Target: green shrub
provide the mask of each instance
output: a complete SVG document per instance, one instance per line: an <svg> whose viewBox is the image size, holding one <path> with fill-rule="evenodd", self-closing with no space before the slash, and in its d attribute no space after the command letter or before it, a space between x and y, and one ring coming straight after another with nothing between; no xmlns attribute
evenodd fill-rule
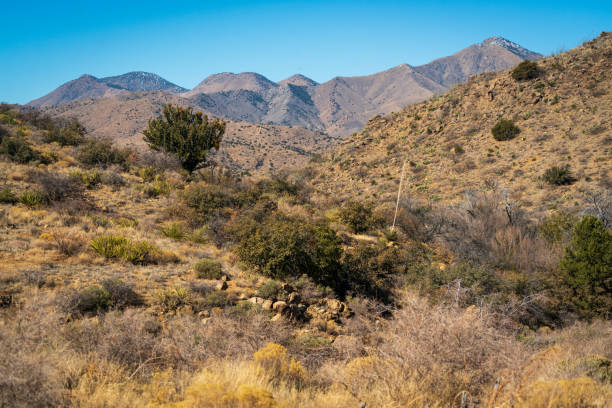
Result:
<svg viewBox="0 0 612 408"><path fill-rule="evenodd" d="M491 130L493 136L495 140L500 141L504 141L512 139L520 133L520 129L515 125L513 121L505 119L500 119L496 124Z"/></svg>
<svg viewBox="0 0 612 408"><path fill-rule="evenodd" d="M96 166L107 167L113 165L118 165L127 170L128 165L128 160L131 154L131 151L127 149L119 149L114 147L110 141L98 141L90 140L83 146L77 156L78 160L85 165L90 166Z"/></svg>
<svg viewBox="0 0 612 408"><path fill-rule="evenodd" d="M608 318L612 317L612 232L604 227L603 223L595 217L588 215L582 218L575 228L572 243L566 250L566 252L559 265L564 282L570 290L569 296L573 305L583 316L590 317L597 315Z"/></svg>
<svg viewBox="0 0 612 408"><path fill-rule="evenodd" d="M144 186L142 191L146 196L150 198L154 198L160 196L160 195L167 196L169 195L172 189L172 184L166 180L158 176L157 176L155 180L152 184L148 184Z"/></svg>
<svg viewBox="0 0 612 408"><path fill-rule="evenodd" d="M106 310L113 304L109 293L102 287L94 285L76 294L72 301L72 309L82 314L89 313L95 313Z"/></svg>
<svg viewBox="0 0 612 408"><path fill-rule="evenodd" d="M55 142L63 146L77 146L85 142L85 128L78 122L74 120L60 127L54 126L45 133L43 140L47 143Z"/></svg>
<svg viewBox="0 0 612 408"><path fill-rule="evenodd" d="M74 170L68 175L71 179L80 181L87 189L92 189L99 185L102 181L102 174L97 170L90 171L86 171Z"/></svg>
<svg viewBox="0 0 612 408"><path fill-rule="evenodd" d="M204 161L207 154L213 147L218 150L220 142L225 130L225 122L219 119L210 120L200 112L194 113L191 107L185 108L168 104L164 107L163 114L156 118L149 120L148 128L143 131L145 141L153 150L165 152L176 155L184 169L191 173Z"/></svg>
<svg viewBox="0 0 612 408"><path fill-rule="evenodd" d="M43 192L39 190L28 190L23 193L19 198L19 202L29 207L36 207L44 205L49 204L50 201L47 195Z"/></svg>
<svg viewBox="0 0 612 408"><path fill-rule="evenodd" d="M564 166L554 166L546 170L542 178L548 183L554 185L565 185L573 183L574 179L572 175L568 164Z"/></svg>
<svg viewBox="0 0 612 408"><path fill-rule="evenodd" d="M227 305L229 301L227 293L224 291L213 291L207 295L204 299L204 304L209 307L223 307Z"/></svg>
<svg viewBox="0 0 612 408"><path fill-rule="evenodd" d="M0 145L0 154L8 157L11 161L24 164L40 160L41 157L39 152L33 149L27 141L22 137L4 137Z"/></svg>
<svg viewBox="0 0 612 408"><path fill-rule="evenodd" d="M17 198L15 194L9 186L4 186L0 191L0 203L11 204L17 202Z"/></svg>
<svg viewBox="0 0 612 408"><path fill-rule="evenodd" d="M186 235L183 224L178 222L174 222L161 227L161 231L163 235L169 238L177 240L183 240Z"/></svg>
<svg viewBox="0 0 612 408"><path fill-rule="evenodd" d="M166 311L170 311L175 310L179 307L188 304L190 298L188 290L184 288L180 287L173 287L175 288L157 291L156 295L158 302Z"/></svg>
<svg viewBox="0 0 612 408"><path fill-rule="evenodd" d="M569 238L578 220L574 215L564 211L559 211L547 217L538 227L539 234L551 243L557 243L562 242Z"/></svg>
<svg viewBox="0 0 612 408"><path fill-rule="evenodd" d="M271 280L266 282L258 289L257 294L260 297L267 299L277 299L282 292L282 284L277 281Z"/></svg>
<svg viewBox="0 0 612 408"><path fill-rule="evenodd" d="M198 278L203 279L221 279L223 275L222 265L217 261L211 259L205 258L201 258L194 266L194 270Z"/></svg>
<svg viewBox="0 0 612 408"><path fill-rule="evenodd" d="M156 179L157 175L158 177L159 170L152 166L147 166L140 168L138 171L138 175L146 182L150 182Z"/></svg>
<svg viewBox="0 0 612 408"><path fill-rule="evenodd" d="M292 276L296 277L301 275L306 274L319 284L335 287L340 267L340 259L342 252L342 247L339 239L334 231L325 225L313 225L302 219L274 216L266 219L259 223L255 222L250 225L243 225L243 229L238 236L238 244L236 251L241 261L256 268L266 276L277 279L285 279Z"/></svg>
<svg viewBox="0 0 612 408"><path fill-rule="evenodd" d="M122 236L102 235L93 239L90 245L93 250L102 256L108 259L118 259L135 264L145 264L158 263L165 260L170 260L169 255L164 253L156 247L145 241L132 241Z"/></svg>
<svg viewBox="0 0 612 408"><path fill-rule="evenodd" d="M222 208L236 205L236 200L232 195L232 191L219 185L198 184L191 186L184 191L181 196L182 200L188 207L192 208L201 216L205 218L213 214Z"/></svg>
<svg viewBox="0 0 612 408"><path fill-rule="evenodd" d="M339 215L342 222L348 226L353 233L361 233L366 232L376 226L376 221L373 214L373 203L364 203L356 201L350 201L340 211Z"/></svg>
<svg viewBox="0 0 612 408"><path fill-rule="evenodd" d="M529 80L535 78L539 75L539 69L537 63L532 61L523 61L515 67L511 73L512 78L519 81Z"/></svg>

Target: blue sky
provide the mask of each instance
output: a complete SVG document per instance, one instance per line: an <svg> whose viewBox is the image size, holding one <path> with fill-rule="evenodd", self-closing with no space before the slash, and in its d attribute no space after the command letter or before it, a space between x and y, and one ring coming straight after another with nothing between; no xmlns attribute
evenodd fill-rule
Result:
<svg viewBox="0 0 612 408"><path fill-rule="evenodd" d="M155 73L183 87L191 88L212 73L255 71L277 81L296 73L301 73L322 83L337 75L366 75L403 63L418 65L449 54L494 35L502 36L540 53L548 54L573 47L605 30L612 30L612 1L433 1L230 1L92 1L6 1L0 9L0 102L23 103L47 93L63 83L86 73L101 77L142 70Z"/></svg>

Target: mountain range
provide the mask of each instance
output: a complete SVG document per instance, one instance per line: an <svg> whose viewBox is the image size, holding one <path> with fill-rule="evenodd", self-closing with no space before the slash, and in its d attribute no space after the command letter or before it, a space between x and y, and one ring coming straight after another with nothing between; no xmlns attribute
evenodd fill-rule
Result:
<svg viewBox="0 0 612 408"><path fill-rule="evenodd" d="M362 128L372 116L398 110L409 104L422 101L446 91L456 84L466 81L470 76L486 72L507 69L526 59L535 60L542 56L500 37L491 37L481 43L473 45L450 56L438 59L421 66L403 64L372 75L352 77L336 77L321 84L299 73L276 83L257 73L220 73L209 76L191 90L184 89L154 74L142 72L133 72L113 77L97 78L90 75L84 75L61 86L47 95L30 102L30 106L55 110L58 106L71 102L73 107L94 106L90 100L124 97L135 92L160 91L178 98L185 104L213 115L237 121L274 125L297 126L317 132L323 132L333 137L344 137ZM78 105L73 103L82 102L86 105ZM71 109L60 109L65 112Z"/></svg>

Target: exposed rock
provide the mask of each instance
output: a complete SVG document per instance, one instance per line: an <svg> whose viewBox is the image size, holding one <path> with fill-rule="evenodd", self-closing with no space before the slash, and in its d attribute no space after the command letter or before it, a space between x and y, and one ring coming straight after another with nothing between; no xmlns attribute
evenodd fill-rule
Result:
<svg viewBox="0 0 612 408"><path fill-rule="evenodd" d="M277 301L272 305L272 309L276 312L281 313L287 308L287 303L283 301Z"/></svg>
<svg viewBox="0 0 612 408"><path fill-rule="evenodd" d="M273 307L273 302L272 300L266 299L261 305L263 309L267 310L271 310Z"/></svg>
<svg viewBox="0 0 612 408"><path fill-rule="evenodd" d="M228 286L226 281L223 280L217 283L216 282L215 289L218 290L226 290Z"/></svg>
<svg viewBox="0 0 612 408"><path fill-rule="evenodd" d="M301 300L299 293L295 292L293 292L289 294L288 299L288 303L292 304L299 303Z"/></svg>

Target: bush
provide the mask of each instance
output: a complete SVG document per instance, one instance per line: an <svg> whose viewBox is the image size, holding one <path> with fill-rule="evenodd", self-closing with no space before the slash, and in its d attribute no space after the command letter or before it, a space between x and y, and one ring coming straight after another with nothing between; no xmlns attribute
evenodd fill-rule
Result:
<svg viewBox="0 0 612 408"><path fill-rule="evenodd" d="M223 272L221 264L217 261L210 259L206 258L202 258L194 265L194 269L197 277L201 279L219 279L223 276Z"/></svg>
<svg viewBox="0 0 612 408"><path fill-rule="evenodd" d="M273 343L268 344L253 354L253 361L265 370L265 371L273 380L278 382L283 381L291 384L297 388L302 387L305 383L307 378L306 371L298 361L287 356L287 349L281 345Z"/></svg>
<svg viewBox="0 0 612 408"><path fill-rule="evenodd" d="M5 186L0 189L0 203L11 204L17 202L17 198L15 194L9 186Z"/></svg>
<svg viewBox="0 0 612 408"><path fill-rule="evenodd" d="M106 310L111 306L112 302L110 295L104 288L94 285L76 294L71 301L71 309L82 314L89 313L95 313Z"/></svg>
<svg viewBox="0 0 612 408"><path fill-rule="evenodd" d="M258 289L257 294L260 297L267 299L277 299L280 294L281 294L282 290L282 284L273 280L271 280L266 282Z"/></svg>
<svg viewBox="0 0 612 408"><path fill-rule="evenodd" d="M47 202L56 201L61 201L70 198L80 198L83 191L82 186L74 178L68 177L60 173L47 171L33 170L28 173L28 180L37 184L38 185L38 189L46 198Z"/></svg>
<svg viewBox="0 0 612 408"><path fill-rule="evenodd" d="M176 257L171 254L162 252L160 249L145 241L132 241L122 236L102 235L93 239L90 246L95 252L108 259L118 259L135 264L154 264L171 261L176 261Z"/></svg>
<svg viewBox="0 0 612 408"><path fill-rule="evenodd" d="M147 166L140 168L138 171L138 175L146 182L150 182L154 180L158 176L159 170L152 166Z"/></svg>
<svg viewBox="0 0 612 408"><path fill-rule="evenodd" d="M548 183L552 185L567 185L573 183L574 179L571 173L569 165L563 166L554 166L546 170L542 178Z"/></svg>
<svg viewBox="0 0 612 408"><path fill-rule="evenodd" d="M350 201L339 213L341 221L349 227L353 233L361 233L366 232L374 227L377 222L374 217L373 212L373 203L363 203L355 201Z"/></svg>
<svg viewBox="0 0 612 408"><path fill-rule="evenodd" d="M504 141L512 139L520 133L520 129L515 125L513 121L505 119L500 119L496 124L491 130L493 136L495 140L500 141Z"/></svg>
<svg viewBox="0 0 612 408"><path fill-rule="evenodd" d="M159 304L167 311L175 310L179 307L185 305L189 302L189 293L187 289L180 287L176 287L171 289L163 290L156 292L156 296Z"/></svg>
<svg viewBox="0 0 612 408"><path fill-rule="evenodd" d="M63 146L77 146L85 142L85 129L78 121L74 120L60 127L54 126L45 134L43 140L47 143L55 142Z"/></svg>
<svg viewBox="0 0 612 408"><path fill-rule="evenodd" d="M134 291L132 286L118 279L107 279L102 282L102 286L109 295L113 307L120 308L124 308L130 306L139 306L143 304L143 300L141 296Z"/></svg>
<svg viewBox="0 0 612 408"><path fill-rule="evenodd" d="M100 141L90 140L82 147L77 157L78 160L85 165L90 166L96 166L107 167L113 165L118 165L127 170L128 165L128 160L131 154L131 151L127 149L119 149L114 147L110 141Z"/></svg>
<svg viewBox="0 0 612 408"><path fill-rule="evenodd" d="M160 196L160 195L167 196L169 195L172 189L172 184L166 180L161 177L157 176L152 184L148 184L144 186L142 191L146 196L150 198L154 198Z"/></svg>
<svg viewBox="0 0 612 408"><path fill-rule="evenodd" d="M232 196L233 191L218 185L198 184L196 185L192 185L183 192L181 197L183 202L189 207L194 209L201 217L205 218L213 214L224 207L230 207L237 204L235 197Z"/></svg>
<svg viewBox="0 0 612 408"><path fill-rule="evenodd" d="M277 279L285 279L291 276L298 276L306 274L319 284L335 287L337 282L340 266L339 260L342 253L341 243L335 232L328 227L323 225L315 226L301 219L276 216L265 220L252 226L253 230L247 229L242 232L236 252L242 261L257 268L263 275Z"/></svg>
<svg viewBox="0 0 612 408"><path fill-rule="evenodd" d="M0 144L0 155L6 155L11 161L24 164L40 160L41 156L39 152L33 149L27 141L22 137L4 137Z"/></svg>
<svg viewBox="0 0 612 408"><path fill-rule="evenodd" d="M538 225L538 233L550 243L558 243L566 241L570 237L575 226L578 220L576 216L564 211L559 211L549 216Z"/></svg>
<svg viewBox="0 0 612 408"><path fill-rule="evenodd" d="M28 190L23 193L19 198L19 202L29 207L36 207L44 205L49 204L49 199L45 193L38 190Z"/></svg>
<svg viewBox="0 0 612 408"><path fill-rule="evenodd" d="M163 235L169 238L177 240L182 240L185 238L186 234L184 227L185 226L181 223L176 222L165 225L161 227L161 231Z"/></svg>
<svg viewBox="0 0 612 408"><path fill-rule="evenodd" d="M215 118L209 122L208 117L200 112L194 114L191 108L183 108L178 106L169 105L164 106L163 114L156 118L149 120L148 128L143 131L145 141L154 151L162 151L176 155L184 168L191 173L204 161L207 153L213 147L218 150L225 128L225 122Z"/></svg>
<svg viewBox="0 0 612 408"><path fill-rule="evenodd" d="M536 78L539 74L539 69L537 63L532 61L523 61L512 70L511 74L512 78L518 81L523 81L532 79Z"/></svg>
<svg viewBox="0 0 612 408"><path fill-rule="evenodd" d="M224 291L219 290L209 293L204 299L204 304L208 307L219 307L221 308L227 305L229 301L228 294Z"/></svg>
<svg viewBox="0 0 612 408"><path fill-rule="evenodd" d="M582 315L588 317L598 315L608 318L612 317L612 232L604 227L603 223L595 217L587 215L576 225L571 246L567 248L566 252L559 265L563 280L570 290L571 302Z"/></svg>
<svg viewBox="0 0 612 408"><path fill-rule="evenodd" d="M71 179L76 180L80 182L88 189L92 189L98 185L102 182L102 174L98 170L88 171L83 171L75 170L70 173L69 176Z"/></svg>

